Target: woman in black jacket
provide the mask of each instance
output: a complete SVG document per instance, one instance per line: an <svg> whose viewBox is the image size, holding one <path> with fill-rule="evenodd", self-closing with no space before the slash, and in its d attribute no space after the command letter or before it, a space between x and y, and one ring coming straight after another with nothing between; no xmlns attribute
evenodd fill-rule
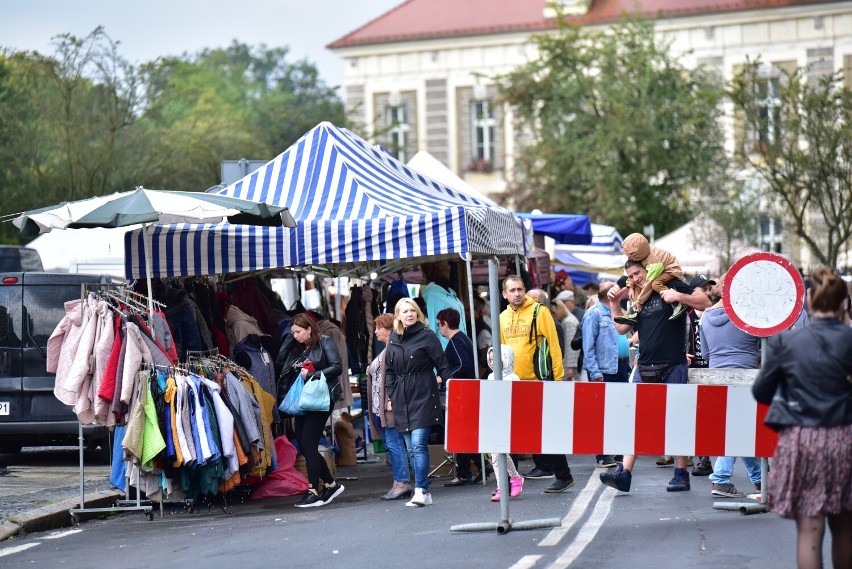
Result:
<svg viewBox="0 0 852 569"><path fill-rule="evenodd" d="M765 362L753 385L753 394L757 400L771 405L765 420L767 425L780 431L769 480L768 492L770 508L783 517L795 518L797 529L797 560L799 568L822 567L822 548L826 518L832 534L833 567L852 567L852 330L844 320L848 295L845 282L829 267L820 267L815 271L808 299L811 315L810 324L802 329L777 335L769 340Z"/></svg>
<svg viewBox="0 0 852 569"><path fill-rule="evenodd" d="M443 380L450 379L450 374L441 344L436 334L427 327L425 317L415 302L409 298L401 298L395 306L396 321L386 349L386 391L390 397L386 409L393 412L395 428L402 434L412 460L415 477L415 493L406 506L421 507L432 503L428 479L429 463L428 440L432 426L441 424L443 417L443 407L440 400L435 368Z"/></svg>
<svg viewBox="0 0 852 569"><path fill-rule="evenodd" d="M307 315L303 313L294 316L291 326L292 342L284 362L282 376L286 377L301 374L305 382L320 379L321 373L325 376L330 395L330 407L323 411L310 411L295 417L295 429L298 446L305 459L308 475L309 489L296 507L313 507L326 505L343 492L344 487L336 483L325 460L318 451L319 442L335 402L341 397L342 391L340 380L343 371L339 353L333 341L328 337L320 334L317 324ZM318 492L320 478L326 484L322 494Z"/></svg>

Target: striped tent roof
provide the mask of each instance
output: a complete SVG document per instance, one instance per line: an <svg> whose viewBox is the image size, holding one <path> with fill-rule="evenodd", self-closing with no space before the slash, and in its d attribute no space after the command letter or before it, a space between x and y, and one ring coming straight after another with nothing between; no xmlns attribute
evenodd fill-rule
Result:
<svg viewBox="0 0 852 569"><path fill-rule="evenodd" d="M257 270L275 267L299 266L324 267L334 274L392 271L423 258L524 253L519 225L510 212L443 185L416 172L348 130L323 121L271 162L219 192L226 195L288 207L298 226L290 232L286 230L223 225L216 227L175 226L159 228L153 239L154 276L185 275ZM137 231L129 238L127 273L130 278L144 274L142 242ZM274 244L265 237L275 231ZM227 253L233 262L221 261ZM220 252L211 254L211 244Z"/></svg>

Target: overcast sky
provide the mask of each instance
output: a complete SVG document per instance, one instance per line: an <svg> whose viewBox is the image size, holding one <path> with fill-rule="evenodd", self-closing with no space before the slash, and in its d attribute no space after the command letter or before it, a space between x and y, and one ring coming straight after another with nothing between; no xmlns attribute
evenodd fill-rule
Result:
<svg viewBox="0 0 852 569"><path fill-rule="evenodd" d="M0 0L0 47L35 51L52 55L51 37L64 33L85 37L98 25L103 25L107 34L115 41L120 41L119 53L133 63L149 61L159 56L180 55L186 52L194 53L204 48L227 47L234 39L250 45L265 44L269 47L287 46L290 50L289 62L306 58L315 63L327 85L338 86L343 80L343 62L324 46L343 36L397 5L404 0L243 0L237 2L221 0L144 0L133 3L121 0Z"/></svg>

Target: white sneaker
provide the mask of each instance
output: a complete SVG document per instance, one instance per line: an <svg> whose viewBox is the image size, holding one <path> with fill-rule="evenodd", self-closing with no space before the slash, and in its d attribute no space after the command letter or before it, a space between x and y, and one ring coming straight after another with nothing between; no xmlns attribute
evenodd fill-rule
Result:
<svg viewBox="0 0 852 569"><path fill-rule="evenodd" d="M410 501L406 503L406 507L420 507L432 504L431 493L424 492L422 488L415 488L413 496Z"/></svg>

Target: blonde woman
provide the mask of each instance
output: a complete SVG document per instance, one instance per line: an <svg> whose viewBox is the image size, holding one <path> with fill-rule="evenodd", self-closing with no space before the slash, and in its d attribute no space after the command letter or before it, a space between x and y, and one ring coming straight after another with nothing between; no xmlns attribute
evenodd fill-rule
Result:
<svg viewBox="0 0 852 569"><path fill-rule="evenodd" d="M443 350L436 334L427 327L425 317L413 299L403 298L397 302L395 309L396 320L386 348L385 374L386 390L388 395L387 410L392 411L396 430L401 433L412 460L415 478L414 496L405 506L420 507L432 504L428 478L429 464L428 441L431 428L442 423L443 411L438 388L439 381L433 370L437 369L442 379L450 379L450 374Z"/></svg>

